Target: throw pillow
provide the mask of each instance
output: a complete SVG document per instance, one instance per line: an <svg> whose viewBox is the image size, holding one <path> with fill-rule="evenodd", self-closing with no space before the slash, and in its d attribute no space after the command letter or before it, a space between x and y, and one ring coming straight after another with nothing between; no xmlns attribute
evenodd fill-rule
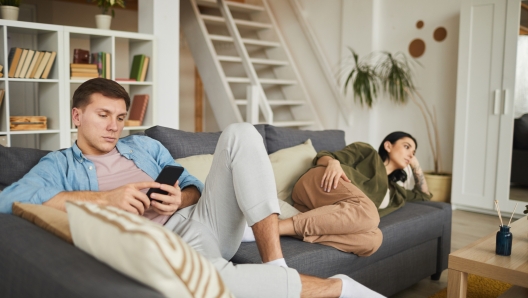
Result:
<svg viewBox="0 0 528 298"><path fill-rule="evenodd" d="M206 178L210 170L212 164L213 158L213 154L206 154L200 155L191 156L184 158L176 159L175 161L184 167L188 172L199 180L203 183L205 183Z"/></svg>
<svg viewBox="0 0 528 298"><path fill-rule="evenodd" d="M64 240L73 245L72 237L70 231L67 214L64 212L48 206L15 202L12 207L13 214L25 219Z"/></svg>
<svg viewBox="0 0 528 298"><path fill-rule="evenodd" d="M312 145L311 140L307 139L303 144L289 148L279 150L269 155L269 156L274 172L277 190L277 195L279 199L285 201L291 205L293 204L291 197L291 194L294 186L297 181L311 166L312 161L317 153Z"/></svg>
<svg viewBox="0 0 528 298"><path fill-rule="evenodd" d="M278 127L267 125L266 128L266 139L268 154L273 153L281 149L287 148L304 143L307 139L311 139L313 146L317 152L324 150L332 151L337 151L342 149L346 146L344 130L327 130L319 131L299 130L290 128Z"/></svg>
<svg viewBox="0 0 528 298"><path fill-rule="evenodd" d="M126 275L153 288L167 297L232 297L213 265L184 242L180 237L161 226L151 222L147 219L109 206L102 206L85 202L67 202L66 207L74 243L77 247Z"/></svg>

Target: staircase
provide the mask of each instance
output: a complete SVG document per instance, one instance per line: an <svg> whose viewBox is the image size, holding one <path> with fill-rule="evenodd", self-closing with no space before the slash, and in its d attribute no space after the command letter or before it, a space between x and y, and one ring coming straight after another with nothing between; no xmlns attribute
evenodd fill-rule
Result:
<svg viewBox="0 0 528 298"><path fill-rule="evenodd" d="M221 129L234 122L248 122L254 124L270 124L282 127L294 127L304 129L323 129L289 52L274 20L266 0L260 0L259 5L219 0L181 0L181 25L201 77L209 101Z"/></svg>

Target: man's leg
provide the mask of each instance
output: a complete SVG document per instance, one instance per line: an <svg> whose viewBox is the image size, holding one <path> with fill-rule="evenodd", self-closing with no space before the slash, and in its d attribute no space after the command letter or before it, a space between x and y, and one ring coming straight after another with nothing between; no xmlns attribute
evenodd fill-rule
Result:
<svg viewBox="0 0 528 298"><path fill-rule="evenodd" d="M250 226L254 226L259 251L264 262L282 257L278 232L277 214L280 210L277 199L274 174L261 136L252 125L245 123L229 125L221 135L216 148L211 169L207 178L202 196L191 214L191 219L198 221L209 227L216 236L222 257L228 260L236 253L240 244L246 221Z"/></svg>

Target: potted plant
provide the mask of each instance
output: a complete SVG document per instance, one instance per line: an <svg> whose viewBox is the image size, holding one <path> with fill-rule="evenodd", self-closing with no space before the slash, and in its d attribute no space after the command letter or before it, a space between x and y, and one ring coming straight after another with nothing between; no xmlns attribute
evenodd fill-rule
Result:
<svg viewBox="0 0 528 298"><path fill-rule="evenodd" d="M421 94L417 91L413 82L413 75L412 68L406 56L401 52L394 55L387 52L375 53L371 54L365 59L360 60L357 54L350 48L355 64L348 74L344 86L345 94L349 85L353 92L355 100L360 102L361 106L365 104L369 107L371 107L380 89L389 94L390 99L398 103L405 104L409 98L418 106L425 121L430 146L434 162L434 171L424 173L425 178L430 190L434 195L433 200L438 201L449 202L451 189L451 174L443 172L440 165L440 146L436 111L433 106L431 110Z"/></svg>
<svg viewBox="0 0 528 298"><path fill-rule="evenodd" d="M10 20L18 20L18 19L20 0L0 0L2 16L3 19Z"/></svg>
<svg viewBox="0 0 528 298"><path fill-rule="evenodd" d="M96 27L100 29L106 29L106 30L110 29L111 21L115 14L115 10L111 7L117 5L123 8L125 7L124 0L93 0L101 10L102 13L95 16L96 20ZM108 14L110 10L111 14L109 16Z"/></svg>

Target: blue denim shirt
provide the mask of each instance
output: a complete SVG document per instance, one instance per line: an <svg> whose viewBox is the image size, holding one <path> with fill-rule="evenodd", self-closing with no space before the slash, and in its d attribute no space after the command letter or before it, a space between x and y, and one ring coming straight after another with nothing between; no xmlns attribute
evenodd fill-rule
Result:
<svg viewBox="0 0 528 298"><path fill-rule="evenodd" d="M41 204L49 200L59 193L65 191L98 191L99 187L96 172L95 165L83 155L76 143L71 147L63 150L51 152L42 158L37 165L30 170L23 178L3 190L0 194L0 213L12 213L12 204L16 201L24 203ZM167 149L159 142L146 136L133 135L120 139L115 146L122 156L132 161L142 170L155 180L165 165L179 165L174 160ZM193 185L202 193L204 184L185 170L178 181L181 189Z"/></svg>

